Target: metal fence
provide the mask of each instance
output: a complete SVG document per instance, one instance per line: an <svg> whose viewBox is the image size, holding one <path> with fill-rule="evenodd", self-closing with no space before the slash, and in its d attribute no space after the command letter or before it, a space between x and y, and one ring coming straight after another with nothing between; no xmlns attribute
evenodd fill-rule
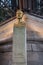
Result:
<svg viewBox="0 0 43 65"><path fill-rule="evenodd" d="M19 4L19 8L25 11L31 13L29 14L34 14L36 16L37 14L38 17L42 17L43 19L43 0L18 0Z"/></svg>
<svg viewBox="0 0 43 65"><path fill-rule="evenodd" d="M36 16L37 15L39 17L43 18L43 0L0 0L0 23L1 21L5 21L5 20L10 18L14 16L16 11L18 8L24 11L28 12L28 13Z"/></svg>
<svg viewBox="0 0 43 65"><path fill-rule="evenodd" d="M16 5L15 2L11 0L0 0L0 22L4 21L12 17L15 15L15 10L14 7L16 8L16 6L15 6ZM14 2L14 3L13 2ZM15 4L15 5L14 4ZM14 5L14 6L13 5Z"/></svg>

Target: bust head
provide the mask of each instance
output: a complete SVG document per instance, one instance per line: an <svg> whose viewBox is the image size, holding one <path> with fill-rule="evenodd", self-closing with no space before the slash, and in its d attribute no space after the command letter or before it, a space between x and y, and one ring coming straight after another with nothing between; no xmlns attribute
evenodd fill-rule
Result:
<svg viewBox="0 0 43 65"><path fill-rule="evenodd" d="M16 18L21 19L22 19L24 13L20 10L17 10L16 14Z"/></svg>

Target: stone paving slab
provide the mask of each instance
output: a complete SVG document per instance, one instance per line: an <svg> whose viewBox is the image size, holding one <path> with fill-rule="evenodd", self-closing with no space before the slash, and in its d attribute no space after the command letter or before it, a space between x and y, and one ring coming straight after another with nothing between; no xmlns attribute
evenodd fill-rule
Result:
<svg viewBox="0 0 43 65"><path fill-rule="evenodd" d="M30 51L42 52L43 52L43 42L41 42L29 41L27 44L27 50Z"/></svg>
<svg viewBox="0 0 43 65"><path fill-rule="evenodd" d="M28 63L27 61L27 65L43 65L43 62L40 62L36 61L38 62L33 61L29 61Z"/></svg>
<svg viewBox="0 0 43 65"><path fill-rule="evenodd" d="M4 44L6 45L1 45L0 48L0 53L3 52L8 52L12 51L12 44Z"/></svg>
<svg viewBox="0 0 43 65"><path fill-rule="evenodd" d="M43 44L32 44L33 51L38 51L36 52L40 51L38 52L43 52Z"/></svg>
<svg viewBox="0 0 43 65"><path fill-rule="evenodd" d="M6 52L4 53L0 53L0 65L12 65L12 52Z"/></svg>
<svg viewBox="0 0 43 65"><path fill-rule="evenodd" d="M43 52L28 52L27 57L27 61L29 62L33 61L34 62L43 62Z"/></svg>

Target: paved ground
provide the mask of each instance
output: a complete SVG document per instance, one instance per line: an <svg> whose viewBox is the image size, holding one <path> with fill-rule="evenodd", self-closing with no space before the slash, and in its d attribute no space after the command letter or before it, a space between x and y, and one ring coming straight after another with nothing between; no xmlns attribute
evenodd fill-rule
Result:
<svg viewBox="0 0 43 65"><path fill-rule="evenodd" d="M43 42L32 42L30 41L27 45L28 50L27 53L27 59L28 65L43 65L43 44L39 44L42 43L43 43ZM31 43L35 43L36 44L31 44ZM30 44L29 45L29 43L30 43Z"/></svg>
<svg viewBox="0 0 43 65"><path fill-rule="evenodd" d="M43 65L43 48L43 42L40 42L29 41L27 44L27 65ZM13 65L11 64L12 60L12 52L10 51L11 52L0 53L0 65ZM42 43L41 45L40 43L41 43ZM32 43L33 43L33 44L32 45ZM34 45L34 43L35 43L35 44Z"/></svg>

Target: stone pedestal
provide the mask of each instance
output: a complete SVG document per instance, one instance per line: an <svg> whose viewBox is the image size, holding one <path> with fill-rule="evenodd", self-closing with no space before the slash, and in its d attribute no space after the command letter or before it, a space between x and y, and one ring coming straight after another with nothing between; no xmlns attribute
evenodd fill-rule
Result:
<svg viewBox="0 0 43 65"><path fill-rule="evenodd" d="M16 27L15 25L14 29L13 38L13 54L12 63L13 61L12 65L27 65L27 53L26 48L27 50L26 45L26 28L23 26Z"/></svg>

